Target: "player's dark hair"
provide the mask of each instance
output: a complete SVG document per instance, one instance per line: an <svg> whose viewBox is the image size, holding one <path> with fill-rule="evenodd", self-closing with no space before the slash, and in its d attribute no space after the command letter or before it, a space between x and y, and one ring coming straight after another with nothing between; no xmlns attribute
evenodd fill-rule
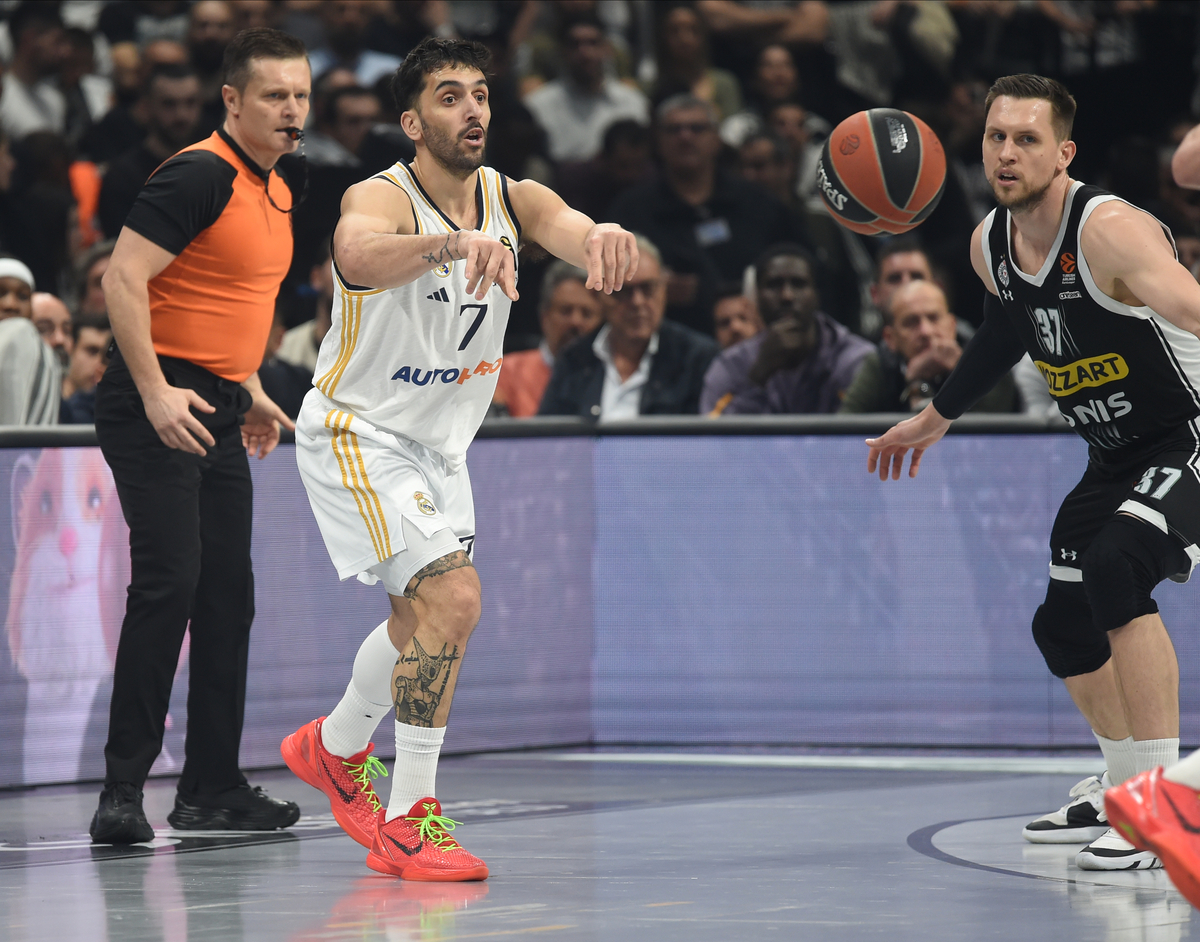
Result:
<svg viewBox="0 0 1200 942"><path fill-rule="evenodd" d="M814 256L808 248L796 243L777 243L770 246L762 252L754 262L754 266L756 282L760 282L765 268L774 260L781 257L797 257L805 261L809 269L810 276L815 280L818 275L818 265Z"/></svg>
<svg viewBox="0 0 1200 942"><path fill-rule="evenodd" d="M902 235L885 240L876 255L875 264L875 280L879 279L884 262L893 255L909 253L920 253L930 262L928 251L918 236L914 235Z"/></svg>
<svg viewBox="0 0 1200 942"><path fill-rule="evenodd" d="M1026 73L1000 77L990 88L985 101L985 115L989 113L993 104L998 97L1005 96L1020 99L1046 100L1051 106L1051 122L1058 140L1063 141L1070 139L1076 108L1076 101L1063 84L1051 78Z"/></svg>
<svg viewBox="0 0 1200 942"><path fill-rule="evenodd" d="M307 50L302 40L283 31L262 27L239 31L226 47L222 66L223 84L231 86L243 94L251 77L253 59L289 60L294 59L307 59Z"/></svg>
<svg viewBox="0 0 1200 942"><path fill-rule="evenodd" d="M390 86L399 113L415 109L428 74L445 68L460 67L479 70L488 79L491 65L491 52L481 42L427 37L410 51L391 79Z"/></svg>

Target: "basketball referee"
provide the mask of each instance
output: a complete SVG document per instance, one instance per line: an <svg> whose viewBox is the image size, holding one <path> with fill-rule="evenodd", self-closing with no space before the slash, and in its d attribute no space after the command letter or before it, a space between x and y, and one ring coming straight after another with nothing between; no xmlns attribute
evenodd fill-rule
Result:
<svg viewBox="0 0 1200 942"><path fill-rule="evenodd" d="M161 748L171 689L185 631L190 626L190 669L185 760L169 822L176 829L270 830L295 824L300 808L250 787L239 769L250 627L255 610L251 555L252 487L247 454L265 457L279 441L280 426L293 427L283 412L264 394L256 373L265 351L276 296L292 257L291 196L285 181L272 169L281 155L296 149L295 129L304 126L312 78L303 42L275 29L249 29L238 34L225 50L224 127L169 159L148 179L123 226L103 285L118 349L98 389L95 428L130 530L131 580L115 664L103 792L90 829L93 844L129 844L154 838L142 806L142 786Z"/></svg>

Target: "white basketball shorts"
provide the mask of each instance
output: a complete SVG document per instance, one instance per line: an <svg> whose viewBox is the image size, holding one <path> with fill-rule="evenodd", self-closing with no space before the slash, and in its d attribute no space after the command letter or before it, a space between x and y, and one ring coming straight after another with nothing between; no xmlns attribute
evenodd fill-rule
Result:
<svg viewBox="0 0 1200 942"><path fill-rule="evenodd" d="M472 492L466 466L452 472L441 455L416 442L373 426L355 414L340 409L315 388L307 394L296 422L297 463L315 517L340 580L355 575L367 585L382 581L389 594L401 596L414 574L431 562L460 549L473 555L475 528Z"/></svg>

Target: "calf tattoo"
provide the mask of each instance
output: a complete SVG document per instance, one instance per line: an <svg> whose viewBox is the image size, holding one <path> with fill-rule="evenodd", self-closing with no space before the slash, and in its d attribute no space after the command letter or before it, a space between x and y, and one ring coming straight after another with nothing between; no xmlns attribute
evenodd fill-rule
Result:
<svg viewBox="0 0 1200 942"><path fill-rule="evenodd" d="M418 587L425 579L443 574L453 570L472 566L471 560L465 551L459 550L453 552L434 561L417 572L410 581L404 592L405 597L411 600L416 600Z"/></svg>
<svg viewBox="0 0 1200 942"><path fill-rule="evenodd" d="M403 673L395 679L395 698L396 718L398 722L419 727L432 727L435 714L444 696L454 663L461 658L457 646L448 651L449 644L444 644L439 654L431 655L426 652L418 640L413 637L413 655L402 654L396 663ZM415 676L408 676L411 666L415 664Z"/></svg>

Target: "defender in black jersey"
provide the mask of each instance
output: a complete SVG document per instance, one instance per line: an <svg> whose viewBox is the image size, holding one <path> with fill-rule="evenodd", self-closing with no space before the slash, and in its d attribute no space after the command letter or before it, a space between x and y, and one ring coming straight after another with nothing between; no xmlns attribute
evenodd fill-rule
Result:
<svg viewBox="0 0 1200 942"><path fill-rule="evenodd" d="M1091 447L1084 477L1064 501L1053 526L1048 592L1033 621L1033 635L1052 673L1062 678L1105 753L1111 785L1178 758L1178 670L1174 651L1150 591L1165 578L1187 581L1200 552L1200 284L1177 262L1170 232L1152 216L1097 188L1070 180L1067 170L1076 150L1069 138L1075 102L1058 82L1024 74L999 79L989 92L982 158L999 206L971 236L972 263L988 290L985 320L937 397L923 412L870 442L869 471L899 479L905 454L912 448L909 476L916 476L922 454L1027 351L1036 363L1067 422ZM1145 869L1162 866L1155 854L1139 850L1107 826L1101 780L1080 782L1066 807L1028 824L1023 835L1036 843L1096 839L1075 858L1084 869Z"/></svg>

